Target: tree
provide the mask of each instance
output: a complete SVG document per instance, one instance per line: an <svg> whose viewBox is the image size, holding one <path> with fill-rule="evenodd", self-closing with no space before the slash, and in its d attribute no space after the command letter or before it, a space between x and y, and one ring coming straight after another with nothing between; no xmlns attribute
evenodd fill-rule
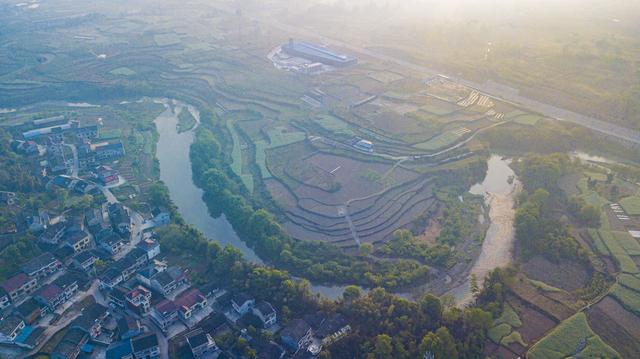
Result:
<svg viewBox="0 0 640 359"><path fill-rule="evenodd" d="M445 359L441 356L442 348L443 347L440 338L434 333L429 331L423 338L419 346L419 354L427 357L431 357L435 359Z"/></svg>
<svg viewBox="0 0 640 359"><path fill-rule="evenodd" d="M343 293L343 300L348 303L360 298L362 295L362 291L360 287L352 285L348 285L345 289Z"/></svg>
<svg viewBox="0 0 640 359"><path fill-rule="evenodd" d="M441 344L441 348L442 358L453 359L457 359L458 353L456 346L455 340L446 327L440 327L436 332L436 334L439 339Z"/></svg>
<svg viewBox="0 0 640 359"><path fill-rule="evenodd" d="M386 334L382 334L377 336L375 340L375 345L374 354L375 359L393 359L392 353L393 355L392 338Z"/></svg>
<svg viewBox="0 0 640 359"><path fill-rule="evenodd" d="M362 257L366 257L368 256L372 253L374 248L372 244L370 243L365 243L360 246L360 255L364 256Z"/></svg>
<svg viewBox="0 0 640 359"><path fill-rule="evenodd" d="M439 298L436 297L431 294L426 294L419 300L419 305L422 315L423 313L426 328L432 328L438 323L439 323L442 317L442 304Z"/></svg>

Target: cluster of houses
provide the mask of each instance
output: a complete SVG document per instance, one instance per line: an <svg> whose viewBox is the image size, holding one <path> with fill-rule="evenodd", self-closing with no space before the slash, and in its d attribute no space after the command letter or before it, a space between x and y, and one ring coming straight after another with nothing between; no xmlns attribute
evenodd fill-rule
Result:
<svg viewBox="0 0 640 359"><path fill-rule="evenodd" d="M40 164L47 173L55 175L67 172L74 164L74 157L77 157L77 163L80 169L93 168L105 161L109 161L125 156L125 149L121 142L108 142L98 141L98 125L80 126L79 121L69 121L63 115L37 120L21 125L23 139L14 141L12 145L15 151L31 156L45 156ZM70 145L75 146L75 155Z"/></svg>

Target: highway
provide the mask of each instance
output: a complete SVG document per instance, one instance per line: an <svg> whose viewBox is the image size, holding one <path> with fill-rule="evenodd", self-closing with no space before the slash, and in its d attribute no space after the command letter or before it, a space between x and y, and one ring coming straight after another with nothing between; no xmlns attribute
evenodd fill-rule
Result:
<svg viewBox="0 0 640 359"><path fill-rule="evenodd" d="M636 144L640 144L640 131L633 130L585 115L574 112L521 96L517 92L465 80L454 76L446 75L450 80L474 89L484 94L533 111L550 118L577 124L598 132L626 141ZM278 21L276 17L262 18L255 18L247 17L252 21L262 23L288 33L293 36L319 40L326 44L348 49L352 51L381 61L394 63L419 73L426 77L442 74L440 71L392 56L383 54L358 46L327 37L310 30L285 24ZM225 8L224 10L233 12L233 9Z"/></svg>

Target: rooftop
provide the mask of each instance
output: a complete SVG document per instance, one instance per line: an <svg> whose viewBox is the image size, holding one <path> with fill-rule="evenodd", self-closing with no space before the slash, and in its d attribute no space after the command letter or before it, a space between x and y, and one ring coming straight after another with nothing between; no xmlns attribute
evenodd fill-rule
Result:
<svg viewBox="0 0 640 359"><path fill-rule="evenodd" d="M46 252L30 260L22 265L21 268L22 271L28 274L34 273L47 266L53 263L58 261L50 252Z"/></svg>
<svg viewBox="0 0 640 359"><path fill-rule="evenodd" d="M46 284L46 285L39 289L36 293L37 296L49 302L53 300L57 297L61 295L63 293L63 289L58 286L54 284Z"/></svg>
<svg viewBox="0 0 640 359"><path fill-rule="evenodd" d="M302 319L294 319L282 330L281 335L283 337L291 337L294 341L298 341L305 336L307 332L311 329L310 325Z"/></svg>
<svg viewBox="0 0 640 359"><path fill-rule="evenodd" d="M20 273L8 279L0 285L8 294L18 289L28 282L32 280L32 278L23 273Z"/></svg>
<svg viewBox="0 0 640 359"><path fill-rule="evenodd" d="M164 315L169 313L174 312L177 310L175 303L167 299L165 299L160 302L154 307L157 312Z"/></svg>
<svg viewBox="0 0 640 359"><path fill-rule="evenodd" d="M195 288L186 291L178 296L174 301L175 305L179 308L190 308L198 303L204 302L206 300L199 290Z"/></svg>
<svg viewBox="0 0 640 359"><path fill-rule="evenodd" d="M158 341L157 336L153 333L146 333L132 339L131 342L134 353L149 349L158 346Z"/></svg>

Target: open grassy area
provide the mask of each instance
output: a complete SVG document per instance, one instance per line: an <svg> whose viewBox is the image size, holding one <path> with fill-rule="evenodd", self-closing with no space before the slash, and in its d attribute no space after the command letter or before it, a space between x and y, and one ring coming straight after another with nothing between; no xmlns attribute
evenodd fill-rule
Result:
<svg viewBox="0 0 640 359"><path fill-rule="evenodd" d="M604 342L599 336L595 334L589 326L584 313L580 312L562 322L528 351L527 357L531 359L558 359L565 358L579 354L584 357L588 357L605 358L619 358L620 356L616 351Z"/></svg>
<svg viewBox="0 0 640 359"><path fill-rule="evenodd" d="M640 196L636 195L635 196L631 196L621 199L619 203L623 208L629 215L640 215Z"/></svg>

